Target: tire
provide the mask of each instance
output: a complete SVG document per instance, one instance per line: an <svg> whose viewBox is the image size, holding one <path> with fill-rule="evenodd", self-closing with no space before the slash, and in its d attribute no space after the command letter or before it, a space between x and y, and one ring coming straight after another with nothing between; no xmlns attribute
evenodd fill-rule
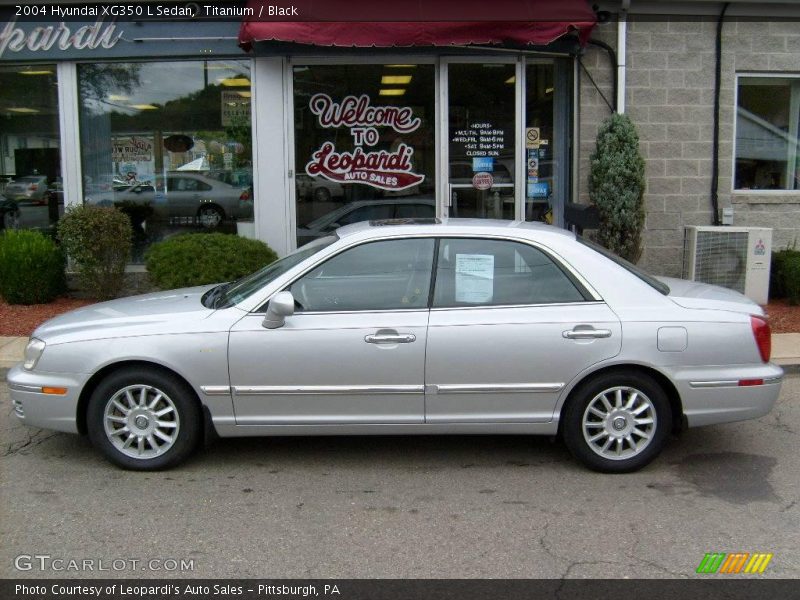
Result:
<svg viewBox="0 0 800 600"><path fill-rule="evenodd" d="M221 224L224 219L224 213L220 207L210 204L208 205L204 205L199 208L197 214L200 225L206 229L215 229Z"/></svg>
<svg viewBox="0 0 800 600"><path fill-rule="evenodd" d="M132 368L114 372L101 381L90 397L87 410L87 430L92 444L101 451L110 462L125 469L144 471L168 469L184 461L195 449L201 440L202 422L200 407L193 391L175 376L155 370ZM142 406L143 390L145 400Z"/></svg>
<svg viewBox="0 0 800 600"><path fill-rule="evenodd" d="M317 187L313 193L313 197L314 201L319 202L329 202L331 199L331 194L329 190L323 187Z"/></svg>
<svg viewBox="0 0 800 600"><path fill-rule="evenodd" d="M659 384L649 376L632 371L618 371L598 376L583 384L573 392L563 413L563 435L565 443L574 457L592 470L609 473L624 473L636 471L647 465L659 455L672 428L672 413L668 398Z"/></svg>
<svg viewBox="0 0 800 600"><path fill-rule="evenodd" d="M0 230L15 230L19 229L20 212L19 209L5 210L0 216Z"/></svg>

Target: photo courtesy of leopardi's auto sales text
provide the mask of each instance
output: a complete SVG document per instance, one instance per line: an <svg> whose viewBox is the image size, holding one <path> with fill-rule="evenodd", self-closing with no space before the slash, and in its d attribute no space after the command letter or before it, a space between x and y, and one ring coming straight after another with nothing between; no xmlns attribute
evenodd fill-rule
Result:
<svg viewBox="0 0 800 600"><path fill-rule="evenodd" d="M0 1L0 599L470 600L645 597L768 600L796 597L800 566L800 184L800 2L796 0L435 0Z"/></svg>

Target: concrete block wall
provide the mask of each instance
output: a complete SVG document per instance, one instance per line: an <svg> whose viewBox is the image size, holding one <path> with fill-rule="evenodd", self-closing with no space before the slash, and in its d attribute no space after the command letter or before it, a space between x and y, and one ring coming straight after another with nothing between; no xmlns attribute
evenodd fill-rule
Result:
<svg viewBox="0 0 800 600"><path fill-rule="evenodd" d="M680 277L682 269L684 225L712 225L711 188L716 24L714 20L688 17L640 18L631 15L628 22L626 109L639 130L642 152L646 161L647 190L645 197L647 216L641 265L657 274ZM760 22L731 19L725 22L723 29L722 76L720 119L719 207L734 206L734 225L773 227L775 247L784 247L800 239L800 192L779 194L734 192L732 188L736 72L800 71L800 29L795 22ZM588 182L589 156L594 148L597 125L610 112L586 74L580 77L578 189L580 202L588 202ZM613 94L610 68L601 50L590 46L582 61L608 98ZM594 37L615 45L617 23L599 24Z"/></svg>

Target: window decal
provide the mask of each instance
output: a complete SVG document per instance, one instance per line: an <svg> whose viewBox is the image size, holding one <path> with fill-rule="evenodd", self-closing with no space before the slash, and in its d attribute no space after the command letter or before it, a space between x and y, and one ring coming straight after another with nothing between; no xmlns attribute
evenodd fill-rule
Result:
<svg viewBox="0 0 800 600"><path fill-rule="evenodd" d="M369 151L363 148L375 146L381 138L378 127L388 127L399 134L407 134L419 128L422 119L413 115L413 108L401 106L371 106L369 97L365 94L357 97L352 95L347 96L338 104L327 94L321 93L313 96L309 102L311 113L316 115L320 126L324 128L348 127L355 147L352 152L337 152L334 142L325 141L304 168L310 177L321 177L337 183L358 183L380 189L394 191L406 189L419 184L425 179L425 175L412 172L414 148L401 141L395 143L392 150Z"/></svg>

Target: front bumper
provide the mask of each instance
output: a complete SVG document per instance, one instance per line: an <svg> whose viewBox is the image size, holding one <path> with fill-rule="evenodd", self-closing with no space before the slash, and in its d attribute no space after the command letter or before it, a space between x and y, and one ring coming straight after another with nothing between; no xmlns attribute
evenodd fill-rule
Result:
<svg viewBox="0 0 800 600"><path fill-rule="evenodd" d="M41 428L78 434L77 411L80 392L90 376L89 374L39 372L24 370L20 364L8 371L7 380L15 416L24 424ZM66 388L67 393L62 395L42 393L42 387Z"/></svg>
<svg viewBox="0 0 800 600"><path fill-rule="evenodd" d="M719 367L683 368L672 373L671 377L677 388L683 404L683 411L690 427L725 423L758 418L770 412L780 393L784 371L778 366L770 363L761 365L743 365ZM738 385L741 380L764 380L760 385Z"/></svg>

